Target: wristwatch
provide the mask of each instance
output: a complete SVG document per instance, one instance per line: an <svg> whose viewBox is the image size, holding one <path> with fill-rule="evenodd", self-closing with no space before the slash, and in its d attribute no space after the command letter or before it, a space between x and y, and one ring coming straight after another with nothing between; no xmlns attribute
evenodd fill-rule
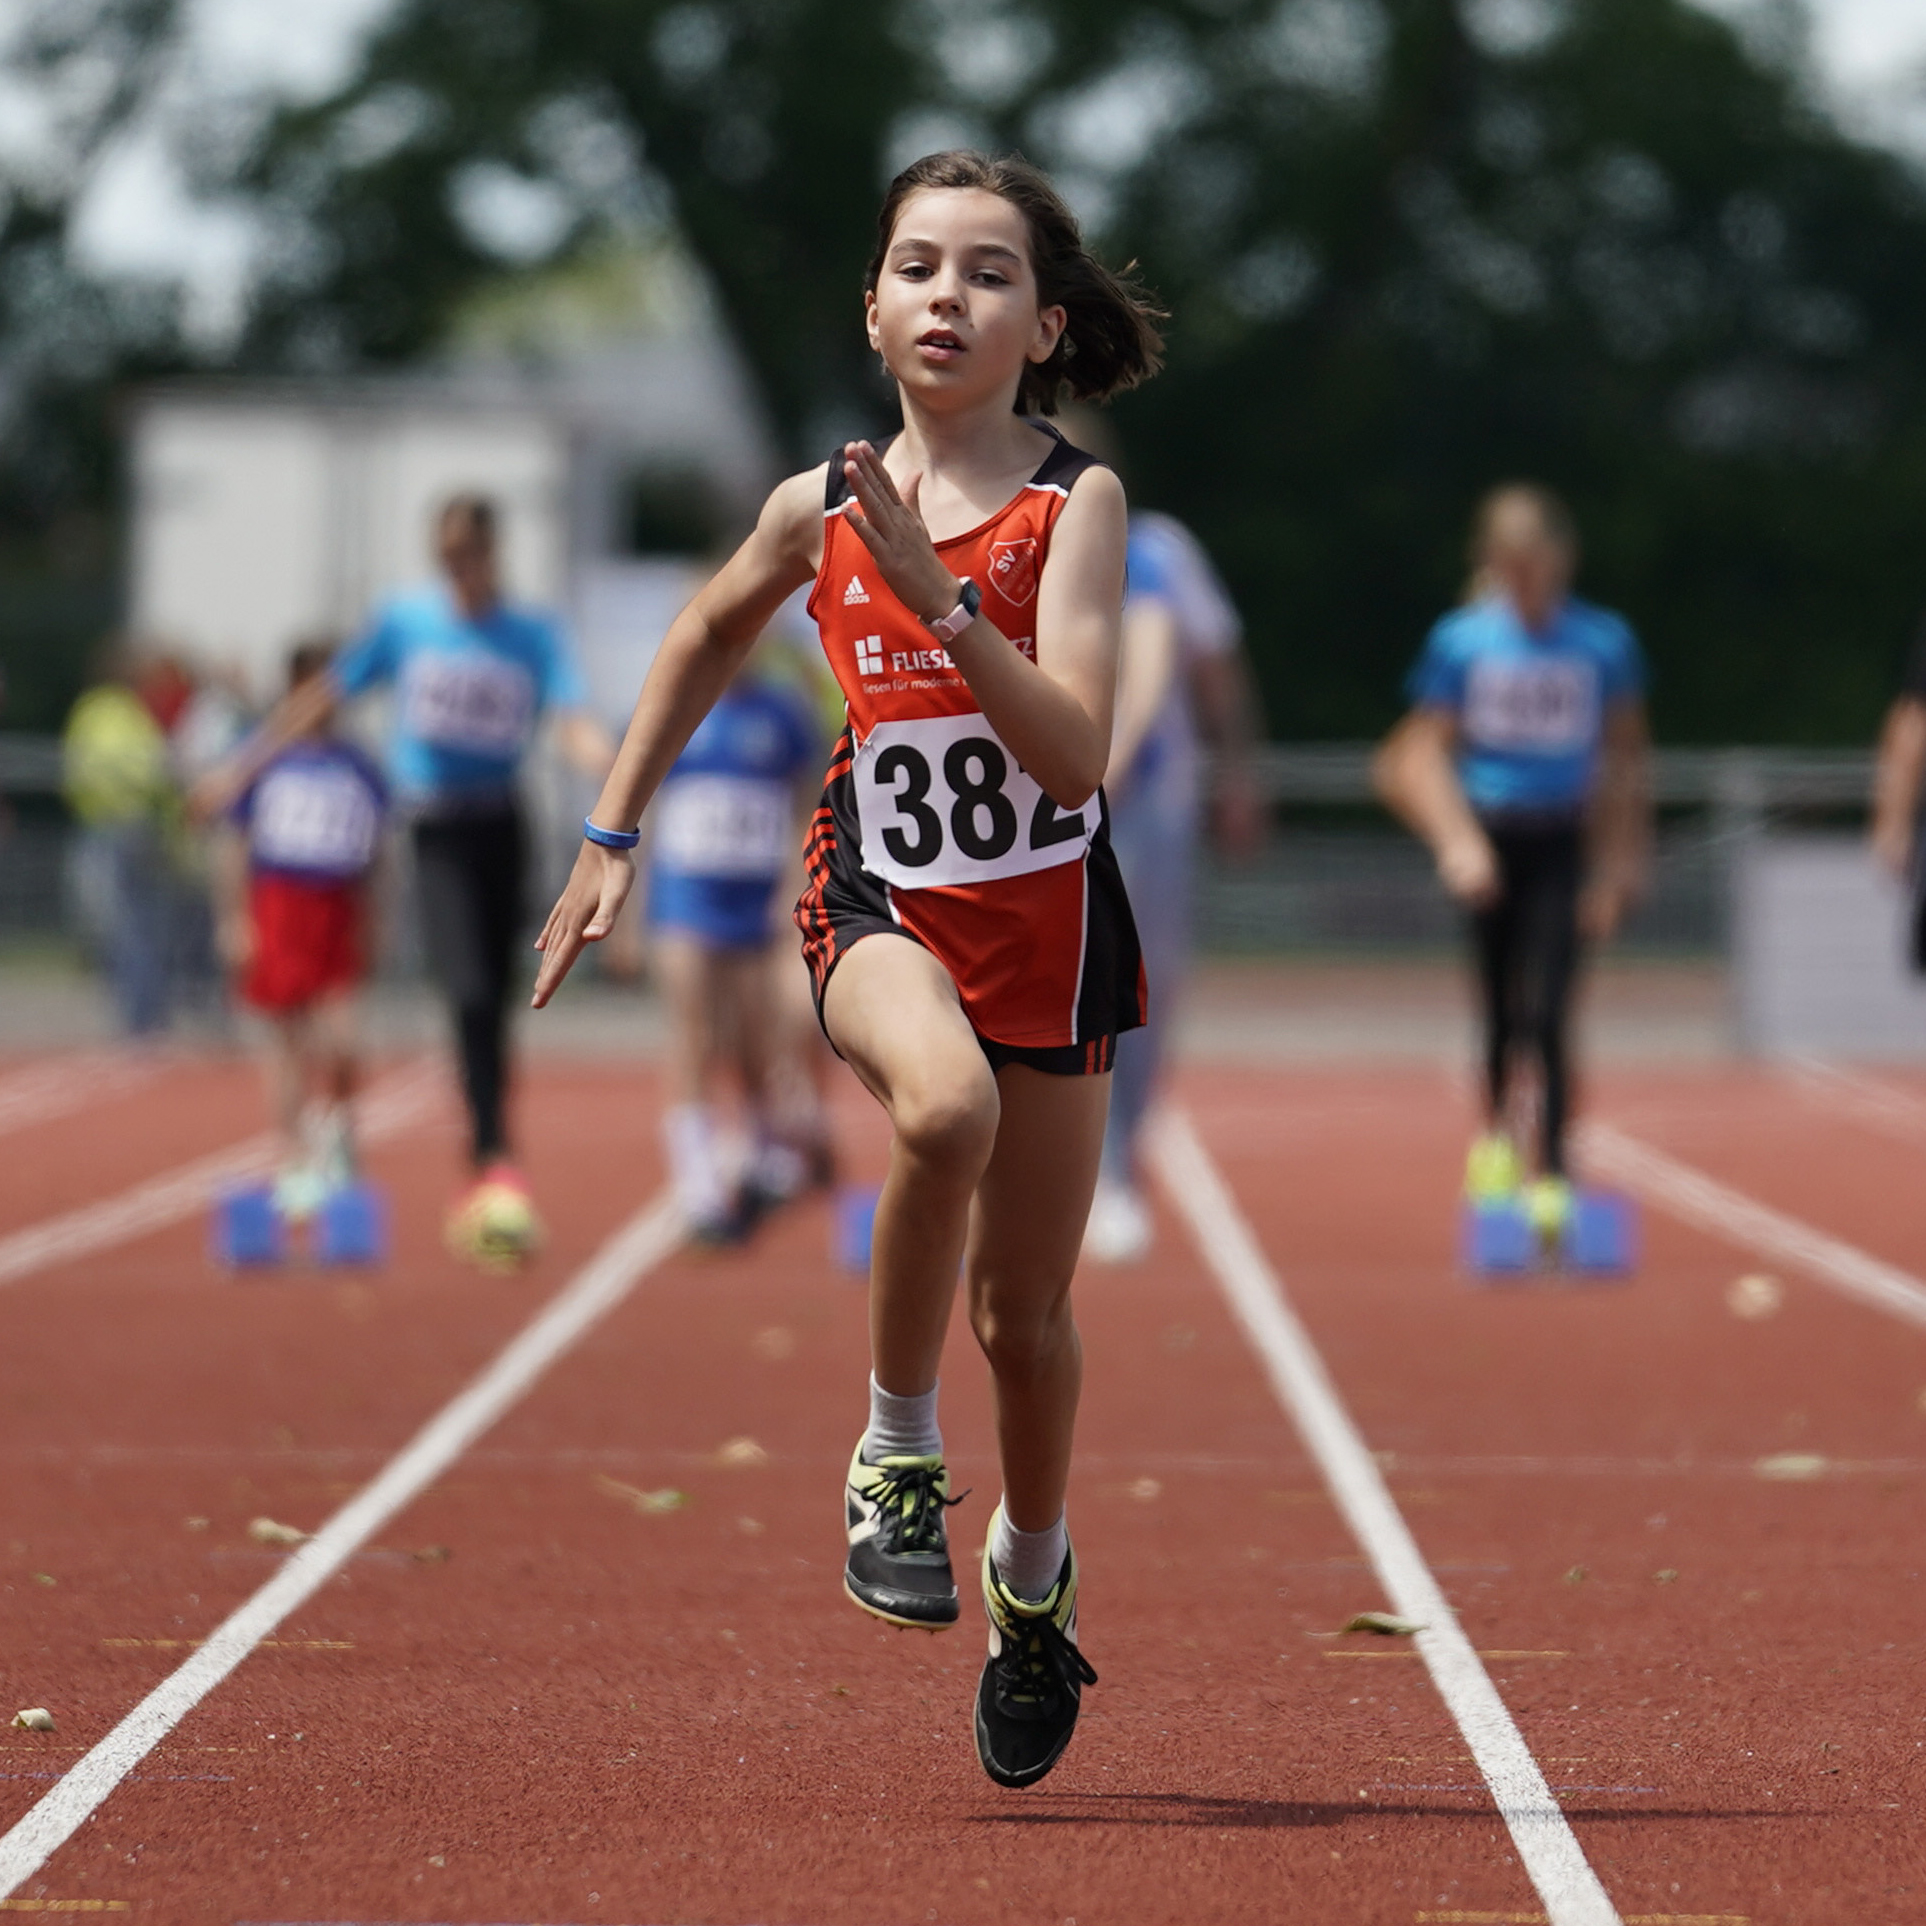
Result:
<svg viewBox="0 0 1926 1926"><path fill-rule="evenodd" d="M956 606L947 616L934 620L926 620L925 625L944 644L952 642L972 624L980 612L982 599L980 590L971 578L966 577L961 580L959 599Z"/></svg>

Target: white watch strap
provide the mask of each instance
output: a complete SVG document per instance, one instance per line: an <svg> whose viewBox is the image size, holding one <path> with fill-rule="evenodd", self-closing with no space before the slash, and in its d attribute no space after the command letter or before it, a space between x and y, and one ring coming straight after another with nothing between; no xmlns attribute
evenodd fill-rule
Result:
<svg viewBox="0 0 1926 1926"><path fill-rule="evenodd" d="M948 615L926 625L931 633L945 644L952 642L972 624L980 610L980 600L974 608L966 593ZM965 592L971 587L971 579L966 577L962 585Z"/></svg>

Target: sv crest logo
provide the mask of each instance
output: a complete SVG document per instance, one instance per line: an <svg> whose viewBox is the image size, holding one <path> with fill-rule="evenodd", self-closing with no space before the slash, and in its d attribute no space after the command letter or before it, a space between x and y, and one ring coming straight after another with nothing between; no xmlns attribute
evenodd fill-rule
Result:
<svg viewBox="0 0 1926 1926"><path fill-rule="evenodd" d="M1022 606L1034 597L1038 584L1038 565L1035 539L1023 539L993 543L990 550L989 577L991 586L1013 606Z"/></svg>

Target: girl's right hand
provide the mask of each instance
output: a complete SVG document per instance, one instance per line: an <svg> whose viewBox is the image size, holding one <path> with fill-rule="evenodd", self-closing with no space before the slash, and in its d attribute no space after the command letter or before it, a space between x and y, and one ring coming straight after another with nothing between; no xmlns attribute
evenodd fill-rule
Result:
<svg viewBox="0 0 1926 1926"><path fill-rule="evenodd" d="M610 849L585 839L566 887L549 916L534 946L544 954L530 1002L535 1009L544 1007L587 943L600 941L610 933L634 883L635 861L630 851Z"/></svg>
<svg viewBox="0 0 1926 1926"><path fill-rule="evenodd" d="M1436 861L1440 877L1449 893L1459 902L1472 909L1484 909L1496 902L1502 892L1495 854L1488 839L1481 833L1470 832L1448 843L1439 850Z"/></svg>

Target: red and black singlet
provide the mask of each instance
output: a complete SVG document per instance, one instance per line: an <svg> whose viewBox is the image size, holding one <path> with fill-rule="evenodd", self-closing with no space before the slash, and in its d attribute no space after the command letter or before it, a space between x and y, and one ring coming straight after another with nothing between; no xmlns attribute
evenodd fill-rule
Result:
<svg viewBox="0 0 1926 1926"><path fill-rule="evenodd" d="M1063 810L1045 794L996 735L948 653L888 588L846 514L852 503L840 450L829 466L822 564L808 606L846 700L849 727L837 745L806 847L809 883L795 910L819 996L842 953L859 937L890 927L916 939L946 965L978 1034L1007 1046L1049 1050L1088 1045L1094 1068L1107 1067L1108 1039L1143 1022L1145 989L1136 933L1108 835L1108 811L1100 790L1078 811ZM1004 508L973 530L935 545L950 572L979 584L985 618L1034 660L1036 599L1053 529L1078 476L1097 462L1058 436L1034 476Z"/></svg>

